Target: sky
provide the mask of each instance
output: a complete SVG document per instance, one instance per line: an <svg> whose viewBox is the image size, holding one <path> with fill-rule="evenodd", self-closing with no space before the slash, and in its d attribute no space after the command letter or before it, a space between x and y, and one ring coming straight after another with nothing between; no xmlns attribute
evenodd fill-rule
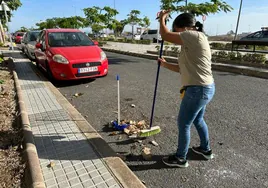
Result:
<svg viewBox="0 0 268 188"><path fill-rule="evenodd" d="M16 31L22 26L28 27L35 26L35 23L54 17L65 17L78 15L84 17L82 9L94 6L104 7L105 6L115 7L119 13L116 17L119 20L125 19L130 11L134 9L141 11L141 16L148 16L151 22L150 29L158 29L158 23L155 19L156 15L160 8L160 0L21 0L22 4L23 4L17 11L13 12L13 16L11 20L10 27L12 32ZM238 33L246 32L252 32L260 30L264 26L268 26L268 0L243 0L243 4L239 28ZM238 12L240 4L240 0L224 0L235 9L228 13L221 13L209 15L204 23L206 32L210 35L216 35L225 34L231 30L235 31ZM208 1L209 0L188 0L188 2L197 3ZM131 31L131 26L126 26L124 31ZM168 24L169 28L171 26L172 20ZM202 21L201 16L196 19ZM89 31L87 28L83 31ZM172 17L176 17L176 13Z"/></svg>

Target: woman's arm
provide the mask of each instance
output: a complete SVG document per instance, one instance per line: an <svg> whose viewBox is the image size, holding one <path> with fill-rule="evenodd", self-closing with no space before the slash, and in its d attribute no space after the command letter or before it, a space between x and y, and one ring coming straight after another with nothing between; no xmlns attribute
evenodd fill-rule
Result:
<svg viewBox="0 0 268 188"><path fill-rule="evenodd" d="M176 44L182 45L183 43L179 34L179 33L174 32L170 32L165 23L165 21L169 13L169 11L161 11L159 18L160 20L160 33L163 40Z"/></svg>
<svg viewBox="0 0 268 188"><path fill-rule="evenodd" d="M180 68L178 64L175 64L167 63L165 59L163 58L159 58L158 61L162 64L160 65L172 71L176 72L180 72Z"/></svg>

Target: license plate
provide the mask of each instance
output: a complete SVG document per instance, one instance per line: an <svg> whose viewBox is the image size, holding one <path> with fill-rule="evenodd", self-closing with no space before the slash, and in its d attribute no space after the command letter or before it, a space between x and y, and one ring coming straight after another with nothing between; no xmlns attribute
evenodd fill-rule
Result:
<svg viewBox="0 0 268 188"><path fill-rule="evenodd" d="M98 71L98 67L94 66L96 67L92 67L80 68L78 69L78 73L82 73L93 72Z"/></svg>

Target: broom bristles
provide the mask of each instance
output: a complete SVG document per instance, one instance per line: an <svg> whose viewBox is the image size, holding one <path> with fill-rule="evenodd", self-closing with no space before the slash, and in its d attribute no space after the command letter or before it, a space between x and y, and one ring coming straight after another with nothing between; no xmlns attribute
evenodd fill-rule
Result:
<svg viewBox="0 0 268 188"><path fill-rule="evenodd" d="M151 129L141 130L139 137L147 137L157 134L161 132L161 130L159 126L155 126L153 127L149 128Z"/></svg>

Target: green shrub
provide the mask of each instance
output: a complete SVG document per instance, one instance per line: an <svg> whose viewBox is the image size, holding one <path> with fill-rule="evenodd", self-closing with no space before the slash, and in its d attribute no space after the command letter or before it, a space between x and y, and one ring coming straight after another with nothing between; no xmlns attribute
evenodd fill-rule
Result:
<svg viewBox="0 0 268 188"><path fill-rule="evenodd" d="M108 43L105 41L99 41L99 46L103 46L104 45Z"/></svg>
<svg viewBox="0 0 268 188"><path fill-rule="evenodd" d="M164 40L164 45L172 45L172 43L165 41Z"/></svg>
<svg viewBox="0 0 268 188"><path fill-rule="evenodd" d="M237 60L241 61L242 59L242 54L238 52L229 52L228 55L230 60Z"/></svg>
<svg viewBox="0 0 268 188"><path fill-rule="evenodd" d="M172 46L171 48L172 52L177 53L178 53L179 49L178 47Z"/></svg>
<svg viewBox="0 0 268 188"><path fill-rule="evenodd" d="M223 43L211 43L210 45L212 49L223 50L225 49L225 44Z"/></svg>
<svg viewBox="0 0 268 188"><path fill-rule="evenodd" d="M117 42L125 42L125 39L124 38L121 38L117 39Z"/></svg>
<svg viewBox="0 0 268 188"><path fill-rule="evenodd" d="M226 43L225 46L226 51L227 50L231 50L232 48L232 43Z"/></svg>
<svg viewBox="0 0 268 188"><path fill-rule="evenodd" d="M106 39L108 40L106 41L115 41L115 38L110 37Z"/></svg>
<svg viewBox="0 0 268 188"><path fill-rule="evenodd" d="M158 45L154 47L157 49L155 50L159 51L160 50L160 46Z"/></svg>
<svg viewBox="0 0 268 188"><path fill-rule="evenodd" d="M246 54L243 56L243 60L248 62L257 63L264 64L266 61L266 56L263 54Z"/></svg>
<svg viewBox="0 0 268 188"><path fill-rule="evenodd" d="M151 41L149 40L137 40L136 43L141 44L147 44L147 45L151 44Z"/></svg>
<svg viewBox="0 0 268 188"><path fill-rule="evenodd" d="M217 57L222 58L228 58L228 53L225 51L218 51L217 53Z"/></svg>
<svg viewBox="0 0 268 188"><path fill-rule="evenodd" d="M171 47L169 46L165 46L164 45L165 51L169 51L167 50Z"/></svg>

